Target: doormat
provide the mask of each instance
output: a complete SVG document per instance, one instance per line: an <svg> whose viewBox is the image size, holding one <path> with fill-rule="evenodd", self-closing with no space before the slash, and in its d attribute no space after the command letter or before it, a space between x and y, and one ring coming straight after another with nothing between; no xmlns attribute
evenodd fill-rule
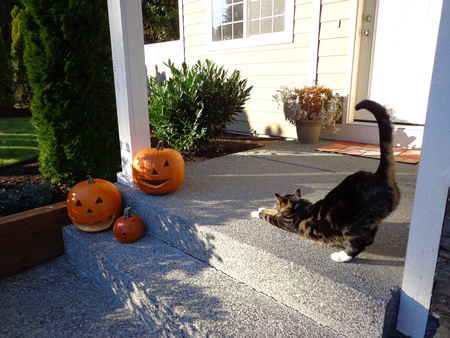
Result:
<svg viewBox="0 0 450 338"><path fill-rule="evenodd" d="M343 141L339 141L316 149L317 151L328 152L350 155L355 156L359 156L378 159L380 158L380 153L379 146L371 144L358 143ZM397 162L413 164L417 164L420 159L421 150L394 147L394 155Z"/></svg>

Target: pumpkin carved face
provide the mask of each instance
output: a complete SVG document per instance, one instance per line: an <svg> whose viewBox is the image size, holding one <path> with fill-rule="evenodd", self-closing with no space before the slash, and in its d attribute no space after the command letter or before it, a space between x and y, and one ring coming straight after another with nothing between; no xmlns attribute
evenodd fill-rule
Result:
<svg viewBox="0 0 450 338"><path fill-rule="evenodd" d="M181 155L178 151L171 149L164 149L162 141L159 141L157 148L147 148L140 151L134 157L132 169L134 182L139 189L149 194L157 194L155 195L166 194L175 191L181 184L184 178L185 166L184 161Z"/></svg>
<svg viewBox="0 0 450 338"><path fill-rule="evenodd" d="M89 175L87 180L76 184L69 192L67 200L67 207L68 215L75 226L81 230L88 232L93 232L105 230L113 225L115 220L120 216L121 210L121 197L119 191L111 182L101 179L92 179Z"/></svg>
<svg viewBox="0 0 450 338"><path fill-rule="evenodd" d="M144 225L140 217L136 215L131 215L131 207L127 207L124 211L124 216L119 217L114 224L113 231L114 236L117 240L121 242L128 243L133 242L139 239L144 233Z"/></svg>

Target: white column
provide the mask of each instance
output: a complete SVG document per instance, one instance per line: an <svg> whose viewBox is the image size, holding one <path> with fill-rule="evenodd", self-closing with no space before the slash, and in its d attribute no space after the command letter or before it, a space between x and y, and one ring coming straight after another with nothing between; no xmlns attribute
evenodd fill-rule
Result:
<svg viewBox="0 0 450 338"><path fill-rule="evenodd" d="M150 138L147 96L147 84L144 53L144 47L142 17L141 0L108 0L108 8L111 38L117 109L122 165L122 172L117 174L118 182L133 187L132 170L132 161L134 156L139 150L150 147Z"/></svg>
<svg viewBox="0 0 450 338"><path fill-rule="evenodd" d="M450 152L448 148L450 138L450 1L443 1L442 11L429 98L422 150L413 208L402 287L397 329L408 336L415 337L423 337L425 332L428 317L439 246L447 199L447 195L450 184ZM404 97L405 100L414 100L414 93L409 97ZM411 68L411 76L414 77L414 70Z"/></svg>

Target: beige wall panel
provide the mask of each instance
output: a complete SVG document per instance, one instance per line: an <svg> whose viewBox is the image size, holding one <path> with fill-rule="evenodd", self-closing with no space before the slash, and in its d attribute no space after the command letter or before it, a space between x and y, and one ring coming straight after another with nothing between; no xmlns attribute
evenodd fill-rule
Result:
<svg viewBox="0 0 450 338"><path fill-rule="evenodd" d="M220 52L218 50L210 53L218 60L222 60L227 64L247 65L248 64L259 64L263 63L268 65L268 67L276 67L278 63L291 62L308 61L310 52L309 48L290 48L292 49L266 50L254 50L246 52L242 52L241 49L224 50Z"/></svg>
<svg viewBox="0 0 450 338"><path fill-rule="evenodd" d="M185 34L186 37L190 37L191 39L195 37L202 36L202 41L205 45L207 42L207 36L206 31L207 27L204 23L200 23L198 24L194 24L186 26L185 26L184 30Z"/></svg>
<svg viewBox="0 0 450 338"><path fill-rule="evenodd" d="M348 40L347 36L342 38L330 39L322 40L320 41L319 50L319 57L324 56L339 56L346 55L348 50Z"/></svg>
<svg viewBox="0 0 450 338"><path fill-rule="evenodd" d="M323 57L319 58L318 71L319 74L326 73L330 74L345 73L347 60L346 56L333 56L329 57Z"/></svg>
<svg viewBox="0 0 450 338"><path fill-rule="evenodd" d="M248 77L253 76L261 76L262 71L266 75L270 76L287 75L297 72L300 74L307 74L308 72L309 63L306 63L306 65L302 65L302 63L296 62L286 62L274 63L269 65L265 63L253 64L241 65L235 60L230 60L230 62L225 63L225 61L219 57L215 57L211 58L219 64L224 65L230 69L239 68L241 74ZM301 68L306 67L303 69Z"/></svg>
<svg viewBox="0 0 450 338"><path fill-rule="evenodd" d="M191 1L183 1L183 12L184 16L186 16L201 12L206 13L208 6L207 1L209 0L195 0Z"/></svg>
<svg viewBox="0 0 450 338"><path fill-rule="evenodd" d="M321 18L321 22L330 22L345 19L350 19L350 11L351 1L341 1L339 2L335 2L328 4L323 4L322 7Z"/></svg>
<svg viewBox="0 0 450 338"><path fill-rule="evenodd" d="M288 124L282 124L276 125L268 123L260 122L250 122L245 120L239 121L238 119L238 123L230 126L228 130L232 131L244 133L249 133L261 135L278 136L289 138L296 138L296 131L295 126Z"/></svg>
<svg viewBox="0 0 450 338"><path fill-rule="evenodd" d="M336 21L321 23L320 37L321 41L323 39L344 38L348 36L349 26L349 20L342 20L340 23L340 28Z"/></svg>
<svg viewBox="0 0 450 338"><path fill-rule="evenodd" d="M301 74L297 73L293 73L288 75L274 76L269 76L265 75L255 76L249 78L249 84L253 85L258 88L263 88L267 90L273 90L274 92L279 89L281 85L286 85L290 87L293 86L301 86L311 81L313 79L309 79L309 74L307 73Z"/></svg>
<svg viewBox="0 0 450 338"><path fill-rule="evenodd" d="M334 93L338 93L342 95L344 95L344 91L346 78L346 74L319 74L318 77L318 83L319 83L328 87L333 90Z"/></svg>
<svg viewBox="0 0 450 338"><path fill-rule="evenodd" d="M311 30L312 19L310 18L304 18L306 19L297 20L295 21L294 30L294 34L308 33L309 34Z"/></svg>
<svg viewBox="0 0 450 338"><path fill-rule="evenodd" d="M298 1L297 0L295 9L294 18L295 20L299 20L312 17L311 16L313 5L314 4L310 1L304 2Z"/></svg>

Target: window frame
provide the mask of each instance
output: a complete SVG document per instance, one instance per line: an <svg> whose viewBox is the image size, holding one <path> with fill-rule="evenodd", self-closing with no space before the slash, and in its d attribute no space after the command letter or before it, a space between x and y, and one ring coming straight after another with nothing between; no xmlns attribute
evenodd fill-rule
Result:
<svg viewBox="0 0 450 338"><path fill-rule="evenodd" d="M251 0L244 0L244 38L217 41L213 41L213 32L212 7L213 0L207 0L208 5L207 14L208 36L208 42L209 50L217 50L237 48L250 47L281 44L293 42L294 32L295 0L285 0L285 30L282 32L268 33L249 36L248 21L248 5Z"/></svg>

